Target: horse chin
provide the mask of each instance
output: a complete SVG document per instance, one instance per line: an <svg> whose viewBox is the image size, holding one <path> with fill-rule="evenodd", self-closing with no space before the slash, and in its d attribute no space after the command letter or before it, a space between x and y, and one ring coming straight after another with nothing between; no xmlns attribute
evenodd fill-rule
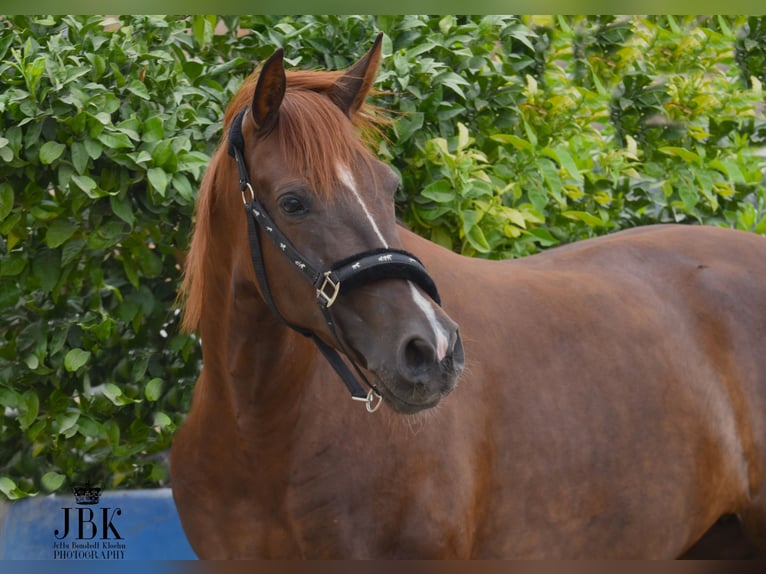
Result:
<svg viewBox="0 0 766 574"><path fill-rule="evenodd" d="M398 385L392 381L387 381L385 376L381 376L376 373L375 378L377 388L385 404L398 414L409 415L413 415L435 407L457 386L457 380L445 390L422 397L413 397L411 392L393 390L393 389L402 388L402 384Z"/></svg>
<svg viewBox="0 0 766 574"><path fill-rule="evenodd" d="M409 403L381 389L381 394L385 403L396 412L403 415L413 415L432 408L439 404L443 396L438 396L432 400L416 404Z"/></svg>

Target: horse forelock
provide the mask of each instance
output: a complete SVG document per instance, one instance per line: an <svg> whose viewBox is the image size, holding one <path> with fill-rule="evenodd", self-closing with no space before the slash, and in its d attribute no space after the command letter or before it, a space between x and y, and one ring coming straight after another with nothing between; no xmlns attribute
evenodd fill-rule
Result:
<svg viewBox="0 0 766 574"><path fill-rule="evenodd" d="M282 157L286 164L283 168L306 179L314 192L325 198L339 185L335 166L339 164L350 166L357 161L371 158L370 145L382 136L382 128L390 123L385 113L381 108L365 103L349 122L344 113L327 97L334 84L344 73L336 71L288 71L286 92L279 111L279 117L275 129ZM231 122L236 114L251 103L257 79L256 72L245 82L227 109L223 133L227 133Z"/></svg>
<svg viewBox="0 0 766 574"><path fill-rule="evenodd" d="M342 76L343 72L333 71L286 71L287 87L276 128L281 154L287 163L285 168L304 177L318 196L326 197L339 187L337 165L352 166L355 162L368 160L372 156L368 148L374 140L382 136L382 128L390 123L382 109L365 103L353 117L351 130L345 115L327 96L335 82ZM216 182L223 173L236 173L236 164L226 152L227 136L233 120L238 112L251 104L259 72L255 71L243 84L226 109L221 142L207 169L200 188L196 213L196 219L179 298L184 307L182 327L188 332L196 329L200 321L205 293L205 278L210 266L206 255L210 238L210 211L217 194L238 192L231 189L216 189ZM253 171L258 166L249 166Z"/></svg>

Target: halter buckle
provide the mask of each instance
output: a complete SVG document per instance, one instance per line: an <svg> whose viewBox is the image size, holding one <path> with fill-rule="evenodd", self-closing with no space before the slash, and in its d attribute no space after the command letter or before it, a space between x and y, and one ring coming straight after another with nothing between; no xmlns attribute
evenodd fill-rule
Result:
<svg viewBox="0 0 766 574"><path fill-rule="evenodd" d="M249 188L250 193L251 201L255 199L254 190L249 182L241 182L240 186L241 188L241 192L244 205L247 207L249 203L246 197L246 192Z"/></svg>
<svg viewBox="0 0 766 574"><path fill-rule="evenodd" d="M373 413L377 411L381 405L383 401L382 397L375 389L371 388L368 393L366 397L356 397L352 396L352 400L363 402L365 403L366 409L369 413ZM375 402L375 397L377 397L377 402Z"/></svg>
<svg viewBox="0 0 766 574"><path fill-rule="evenodd" d="M340 281L334 281L330 276L332 272L327 270L324 274L324 280L321 286L317 290L317 298L324 307L329 309L334 303L340 291ZM328 293L328 287L330 291Z"/></svg>

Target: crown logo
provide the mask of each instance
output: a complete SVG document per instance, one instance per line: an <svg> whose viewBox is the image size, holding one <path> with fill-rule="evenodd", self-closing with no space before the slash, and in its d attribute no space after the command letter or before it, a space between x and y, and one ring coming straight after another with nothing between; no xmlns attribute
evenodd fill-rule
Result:
<svg viewBox="0 0 766 574"><path fill-rule="evenodd" d="M93 505L98 504L101 493L101 488L88 485L86 486L74 486L72 490L75 497L75 500L78 505Z"/></svg>

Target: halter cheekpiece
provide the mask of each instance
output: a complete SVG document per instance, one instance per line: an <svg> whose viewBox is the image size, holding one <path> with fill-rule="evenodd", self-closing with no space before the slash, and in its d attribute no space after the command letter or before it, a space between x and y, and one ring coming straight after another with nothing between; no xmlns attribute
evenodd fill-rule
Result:
<svg viewBox="0 0 766 574"><path fill-rule="evenodd" d="M331 309L340 295L355 288L380 279L401 279L411 281L421 287L437 304L441 304L439 293L434 282L419 259L415 255L403 250L383 248L362 252L337 262L328 269L319 269L300 253L279 229L264 207L258 200L252 187L244 157L244 139L242 131L242 122L246 112L246 107L236 115L229 130L228 139L228 153L235 159L238 171L240 189L246 211L251 258L262 295L270 308L285 324L300 334L311 338L347 387L353 399L365 402L368 412L375 412L383 400L377 388L369 382L349 353L337 332ZM260 233L264 234L311 284L316 290L316 301L333 336L358 375L370 389L366 392L335 349L324 342L312 331L290 323L277 308L267 281L261 246Z"/></svg>

